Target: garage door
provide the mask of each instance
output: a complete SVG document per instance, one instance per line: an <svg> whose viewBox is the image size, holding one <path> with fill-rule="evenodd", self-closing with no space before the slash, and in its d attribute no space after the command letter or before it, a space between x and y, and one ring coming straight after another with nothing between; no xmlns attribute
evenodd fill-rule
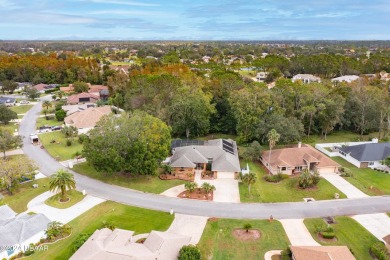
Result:
<svg viewBox="0 0 390 260"><path fill-rule="evenodd" d="M326 167L324 168L319 168L318 171L320 174L323 173L335 173L335 167Z"/></svg>
<svg viewBox="0 0 390 260"><path fill-rule="evenodd" d="M218 172L217 178L220 179L222 178L227 179L234 179L234 172Z"/></svg>

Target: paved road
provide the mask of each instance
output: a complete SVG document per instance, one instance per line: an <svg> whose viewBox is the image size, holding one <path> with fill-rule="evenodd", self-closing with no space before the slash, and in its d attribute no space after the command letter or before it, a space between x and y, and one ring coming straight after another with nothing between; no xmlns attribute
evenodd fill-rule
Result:
<svg viewBox="0 0 390 260"><path fill-rule="evenodd" d="M73 172L77 183L77 188L81 190L85 189L89 194L109 200L111 200L130 205L153 209L157 210L168 211L172 208L175 212L190 215L194 215L227 218L267 219L272 214L275 219L292 219L344 215L355 215L360 214L390 212L390 196L375 197L326 201L285 203L224 203L190 200L166 197L161 195L151 194L128 189L104 183ZM25 116L20 126L20 134L24 136L24 153L37 162L42 173L48 176L52 174L60 168L64 168L61 164L56 161L44 150L32 145L29 141L29 134L35 131L35 121L41 109L39 102Z"/></svg>

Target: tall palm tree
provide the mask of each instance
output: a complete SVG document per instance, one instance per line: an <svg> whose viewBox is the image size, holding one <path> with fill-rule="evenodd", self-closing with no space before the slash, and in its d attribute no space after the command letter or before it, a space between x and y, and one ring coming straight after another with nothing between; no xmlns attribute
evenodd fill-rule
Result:
<svg viewBox="0 0 390 260"><path fill-rule="evenodd" d="M275 129L271 129L268 133L267 136L269 143L270 150L269 155L268 165L269 173L271 173L271 169L270 171L271 165L271 157L272 149L276 144L279 140L280 139L280 135Z"/></svg>
<svg viewBox="0 0 390 260"><path fill-rule="evenodd" d="M44 112L46 117L47 111L48 113L48 108L52 106L52 103L50 102L51 101L45 100L42 105L45 109Z"/></svg>
<svg viewBox="0 0 390 260"><path fill-rule="evenodd" d="M253 173L247 173L249 174L245 174L240 176L243 183L248 185L248 192L250 195L251 185L254 184L257 180L257 176Z"/></svg>
<svg viewBox="0 0 390 260"><path fill-rule="evenodd" d="M59 169L53 176L52 174L49 187L50 191L54 192L58 190L61 190L61 201L66 201L66 191L68 190L75 189L76 185L73 175L67 171L62 169Z"/></svg>

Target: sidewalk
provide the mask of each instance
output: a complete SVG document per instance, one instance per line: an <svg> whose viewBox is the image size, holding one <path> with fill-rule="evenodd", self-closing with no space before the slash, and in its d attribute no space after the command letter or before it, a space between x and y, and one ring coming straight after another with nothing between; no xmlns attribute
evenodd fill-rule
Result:
<svg viewBox="0 0 390 260"><path fill-rule="evenodd" d="M280 221L290 241L290 244L294 246L320 246L320 244L315 241L312 237L310 233L303 222L303 219L284 219L280 220L277 221Z"/></svg>
<svg viewBox="0 0 390 260"><path fill-rule="evenodd" d="M21 149L15 149L17 150L6 151L5 154L6 156L17 155L24 154L23 150Z"/></svg>
<svg viewBox="0 0 390 260"><path fill-rule="evenodd" d="M364 193L351 184L342 177L337 174L333 173L329 173L325 174L321 174L319 175L325 179L342 192L348 197L346 198L361 198L370 197Z"/></svg>

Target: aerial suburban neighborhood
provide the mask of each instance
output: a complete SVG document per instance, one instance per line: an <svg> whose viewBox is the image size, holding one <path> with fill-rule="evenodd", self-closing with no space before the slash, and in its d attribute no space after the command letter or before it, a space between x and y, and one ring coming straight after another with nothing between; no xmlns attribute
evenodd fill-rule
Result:
<svg viewBox="0 0 390 260"><path fill-rule="evenodd" d="M390 260L390 52L389 15L386 1L360 2L291 3L287 1L250 2L209 1L181 2L107 0L91 1L39 1L32 3L23 1L0 1L1 24L0 38L0 259L39 259L106 260L110 259L171 260L229 259L302 260Z"/></svg>

